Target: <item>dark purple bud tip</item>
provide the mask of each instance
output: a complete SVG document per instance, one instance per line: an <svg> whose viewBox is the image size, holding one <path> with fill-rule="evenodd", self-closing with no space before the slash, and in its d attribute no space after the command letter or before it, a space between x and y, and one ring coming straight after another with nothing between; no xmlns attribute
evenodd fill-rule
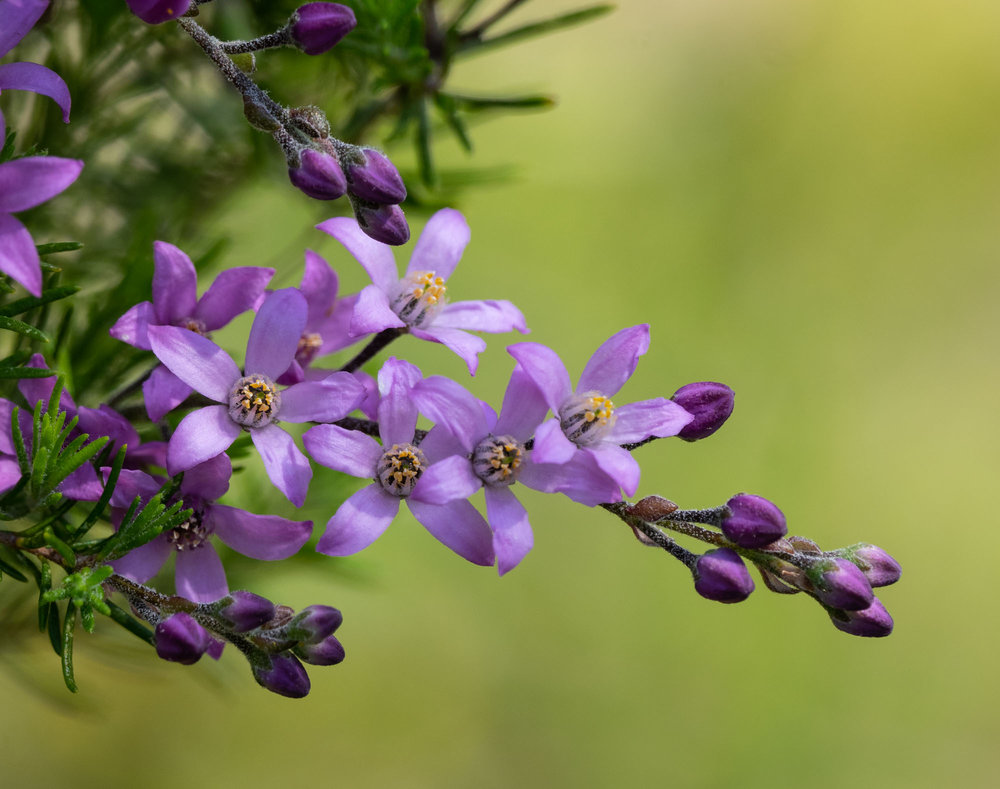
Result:
<svg viewBox="0 0 1000 789"><path fill-rule="evenodd" d="M766 498L741 492L726 502L731 514L721 522L721 529L727 538L741 547L756 548L765 546L784 536L788 532L784 516L780 509Z"/></svg>
<svg viewBox="0 0 1000 789"><path fill-rule="evenodd" d="M754 583L744 562L736 552L728 548L720 548L706 553L698 557L693 568L696 592L707 599L725 603L736 603L745 600L755 588Z"/></svg>
<svg viewBox="0 0 1000 789"><path fill-rule="evenodd" d="M224 604L218 610L219 615L229 622L234 632L241 633L254 629L270 621L275 616L275 607L272 602L263 597L244 590L238 590L231 593L229 597L219 602ZM231 602L225 603L228 598Z"/></svg>
<svg viewBox="0 0 1000 789"><path fill-rule="evenodd" d="M253 667L253 674L257 682L265 688L280 695L292 698L300 698L306 696L310 690L310 681L305 669L295 657L286 653L270 656L270 665L266 668Z"/></svg>
<svg viewBox="0 0 1000 789"><path fill-rule="evenodd" d="M285 631L288 637L305 643L314 644L319 643L333 634L342 623L342 613L334 607L323 605L311 605L301 610L286 627Z"/></svg>
<svg viewBox="0 0 1000 789"><path fill-rule="evenodd" d="M865 609L856 611L836 610L830 611L831 620L836 628L848 634L864 637L884 637L891 634L894 624L893 620L878 598L873 598L871 604Z"/></svg>
<svg viewBox="0 0 1000 789"><path fill-rule="evenodd" d="M157 24L183 16L188 10L192 0L127 0L128 5L132 12L146 23Z"/></svg>
<svg viewBox="0 0 1000 789"><path fill-rule="evenodd" d="M839 555L849 559L859 566L872 587L881 587L890 585L898 581L901 575L901 567L895 559L880 547L870 544L861 543L833 552Z"/></svg>
<svg viewBox="0 0 1000 789"><path fill-rule="evenodd" d="M290 167L288 172L291 183L308 196L320 200L334 200L344 195L347 188L346 179L336 159L329 154L306 148L301 154L299 167Z"/></svg>
<svg viewBox="0 0 1000 789"><path fill-rule="evenodd" d="M402 210L398 205L383 205L372 207L357 205L355 213L359 225L364 232L375 240L391 245L401 245L407 242L410 236L409 228Z"/></svg>
<svg viewBox="0 0 1000 789"><path fill-rule="evenodd" d="M309 55L316 55L328 51L347 35L357 24L354 13L351 8L340 4L327 2L314 2L303 5L294 11L289 21L290 34L296 46Z"/></svg>
<svg viewBox="0 0 1000 789"><path fill-rule="evenodd" d="M724 384L712 382L700 382L689 384L678 389L671 399L695 417L677 434L681 439L691 442L706 438L718 430L727 420L732 413L734 406L734 391Z"/></svg>
<svg viewBox="0 0 1000 789"><path fill-rule="evenodd" d="M818 574L811 578L814 584L817 599L827 607L851 611L860 611L868 608L874 598L870 583L860 569L848 559L838 558L820 566Z"/></svg>
<svg viewBox="0 0 1000 789"><path fill-rule="evenodd" d="M316 644L301 644L295 648L296 655L308 664L323 666L336 665L343 661L345 657L344 648L336 637L332 635Z"/></svg>
<svg viewBox="0 0 1000 789"><path fill-rule="evenodd" d="M174 614L157 624L154 632L156 652L161 659L189 665L197 662L209 647L212 640L207 631L186 613L179 612Z"/></svg>
<svg viewBox="0 0 1000 789"><path fill-rule="evenodd" d="M371 148L362 149L365 159L363 163L350 164L347 168L347 174L352 194L363 200L378 204L398 204L404 201L407 193L403 181L396 168L384 154Z"/></svg>

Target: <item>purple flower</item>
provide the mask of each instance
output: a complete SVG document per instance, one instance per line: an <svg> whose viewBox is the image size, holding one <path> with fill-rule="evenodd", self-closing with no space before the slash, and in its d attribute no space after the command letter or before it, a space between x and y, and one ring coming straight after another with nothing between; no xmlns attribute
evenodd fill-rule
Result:
<svg viewBox="0 0 1000 789"><path fill-rule="evenodd" d="M536 432L533 457L537 463L565 464L585 455L631 497L638 488L640 472L638 464L621 444L638 442L650 437L666 437L676 435L693 417L678 404L661 397L616 407L611 400L633 373L639 357L647 351L649 344L649 326L642 324L618 332L602 344L588 361L575 389L571 387L569 375L562 361L554 351L538 343L518 343L507 348L541 390L548 405L556 416L542 424ZM620 493L616 492L612 501L620 500Z"/></svg>
<svg viewBox="0 0 1000 789"><path fill-rule="evenodd" d="M734 603L743 601L751 594L755 587L746 565L736 552L728 548L719 548L708 552L698 557L692 569L695 581L695 588L699 595L707 599L724 603Z"/></svg>
<svg viewBox="0 0 1000 789"><path fill-rule="evenodd" d="M247 345L245 369L243 373L229 355L216 344L197 333L175 326L149 326L148 333L153 352L183 382L216 403L187 414L174 432L168 445L167 468L172 475L191 468L226 451L244 429L249 431L270 479L296 506L302 506L312 474L310 464L289 434L276 425L276 417L289 422L335 421L347 415L363 399L364 389L351 374L336 372L319 382L302 382L280 391L274 382L292 363L306 320L307 302L299 291L291 287L267 295L254 320Z"/></svg>
<svg viewBox="0 0 1000 789"><path fill-rule="evenodd" d="M157 654L162 659L187 665L195 664L209 648L212 640L207 631L202 627L189 615L179 611L159 622L156 626L154 635Z"/></svg>
<svg viewBox="0 0 1000 789"><path fill-rule="evenodd" d="M376 480L348 498L328 522L326 531L316 547L319 552L334 556L350 555L368 547L385 531L398 512L401 501L405 500L415 518L442 543L471 562L486 566L493 566L492 534L486 522L469 501L461 499L442 504L429 504L410 497L425 471L438 457L430 447L418 447L413 444L418 413L410 392L421 378L420 370L407 362L390 357L378 374L380 397L378 416L381 445L369 436L332 425L318 425L305 433L304 443L311 456L319 463L350 475Z"/></svg>
<svg viewBox="0 0 1000 789"><path fill-rule="evenodd" d="M404 213L398 204L369 204L355 201L355 212L356 220L361 230L368 236L378 242L389 245L398 246L406 243L410 237L410 231Z"/></svg>
<svg viewBox="0 0 1000 789"><path fill-rule="evenodd" d="M251 667L255 680L263 687L277 694L292 698L302 698L309 694L311 686L307 673L302 665L292 654L284 653L267 656L268 664L264 667L251 662Z"/></svg>
<svg viewBox="0 0 1000 789"><path fill-rule="evenodd" d="M833 552L850 560L859 566L872 587L880 587L890 585L898 581L901 575L901 568L898 562L882 548L871 544L861 543L833 551Z"/></svg>
<svg viewBox="0 0 1000 789"><path fill-rule="evenodd" d="M192 0L125 0L132 12L146 23L151 24L158 24L175 19L186 14Z"/></svg>
<svg viewBox="0 0 1000 789"><path fill-rule="evenodd" d="M855 611L864 610L871 605L873 598L872 587L862 571L848 559L837 558L819 568L812 580L816 588L815 596L823 604L831 608Z"/></svg>
<svg viewBox="0 0 1000 789"><path fill-rule="evenodd" d="M193 514L185 523L160 535L112 563L117 573L143 584L156 574L172 554L176 554L175 585L178 593L194 602L214 602L230 594L221 561L209 538L213 534L238 553L258 560L281 560L295 554L310 537L312 529L312 521L293 521L276 516L252 514L236 508L215 503L228 489L232 468L228 456L221 454L189 470L180 484L179 494L186 508L193 508ZM147 502L161 487L163 482L140 471L122 470L111 500L119 518L135 497Z"/></svg>
<svg viewBox="0 0 1000 789"><path fill-rule="evenodd" d="M146 350L151 349L148 331L150 326L178 326L207 337L214 331L226 325L236 316L256 306L273 274L275 269L256 267L237 267L221 272L201 298L197 298L197 274L191 259L178 247L162 241L156 241L153 246L154 252L153 300L139 303L126 312L109 331L112 336L132 346ZM159 365L142 385L147 411L151 420L157 421L187 398L193 389L164 367Z"/></svg>
<svg viewBox="0 0 1000 789"><path fill-rule="evenodd" d="M728 500L727 504L730 514L722 520L721 529L727 538L741 547L750 548L757 548L765 546L784 536L787 532L785 517L779 508L767 499L760 496L744 493L740 493Z"/></svg>
<svg viewBox="0 0 1000 789"><path fill-rule="evenodd" d="M289 167L288 172L291 183L309 197L321 200L334 200L344 195L347 189L346 179L338 161L332 154L309 149L301 151L299 165Z"/></svg>
<svg viewBox="0 0 1000 789"><path fill-rule="evenodd" d="M312 2L299 7L293 13L289 23L289 31L292 39L299 48L308 55L316 55L326 52L342 40L357 24L353 11L348 7L340 4L327 2Z"/></svg>
<svg viewBox="0 0 1000 789"><path fill-rule="evenodd" d="M677 390L671 399L695 417L677 434L681 439L693 442L710 436L722 426L732 413L734 406L734 391L724 384L712 382L699 382L686 385Z"/></svg>
<svg viewBox="0 0 1000 789"><path fill-rule="evenodd" d="M868 606L861 610L829 610L831 621L837 629L849 634L864 637L884 637L891 634L894 624L891 617L878 598L873 598Z"/></svg>
<svg viewBox="0 0 1000 789"><path fill-rule="evenodd" d="M316 226L340 241L365 269L374 282L360 292L349 330L354 337L391 328L404 328L417 338L444 344L465 361L471 374L475 374L479 354L487 346L482 339L468 333L469 330L497 333L515 330L527 334L523 315L511 302L503 300L470 301L447 304L445 282L457 265L471 235L463 215L452 209L442 209L432 216L415 246L404 279L399 279L394 258L390 247L371 238L363 232L356 221L341 216L328 220Z"/></svg>
<svg viewBox="0 0 1000 789"><path fill-rule="evenodd" d="M384 154L372 148L362 148L360 152L364 160L350 163L345 170L351 194L365 201L380 205L392 205L400 203L406 198L406 189L398 170Z"/></svg>

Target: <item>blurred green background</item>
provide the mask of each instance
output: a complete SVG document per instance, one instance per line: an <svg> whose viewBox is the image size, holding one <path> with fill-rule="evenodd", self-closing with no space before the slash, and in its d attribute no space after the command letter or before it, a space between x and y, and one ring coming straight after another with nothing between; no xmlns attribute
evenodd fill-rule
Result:
<svg viewBox="0 0 1000 789"><path fill-rule="evenodd" d="M783 507L791 529L829 548L864 540L882 545L902 562L903 580L880 595L897 622L891 638L869 641L840 634L814 602L759 590L742 605L724 606L698 598L683 566L641 545L609 514L525 491L536 539L535 551L507 577L461 562L404 513L372 548L352 559L301 558L239 575L243 586L295 607L326 601L344 610L345 664L310 671L314 690L306 700L285 700L257 688L236 651L190 668L164 663L107 621L76 643L78 696L65 692L44 636L0 644L4 786L206 786L481 787L744 786L994 787L998 770L996 577L997 375L1000 221L1000 6L992 2L829 0L632 0L596 23L464 62L450 80L455 89L552 91L560 105L549 113L506 117L475 128L475 165L513 165L513 179L468 191L461 203L473 238L450 285L451 298L507 297L522 307L535 340L559 349L574 377L598 343L623 326L649 321L654 344L617 401L667 395L691 380L724 380L738 393L736 411L724 430L705 442L660 441L639 450L643 495L658 493L689 507L716 505L741 489L767 496ZM349 292L365 284L359 268L336 243L311 227L331 212L290 191L277 161L271 177L222 201L198 238L165 238L195 253L221 234L233 237L222 265L278 265L277 285L298 284L305 245L327 256ZM502 348L516 337L493 337L470 389L497 404L512 363ZM393 349L432 373L467 381L462 364L445 349L404 338ZM305 514L321 525L333 510L334 475L318 470ZM291 515L278 494L245 477L231 499ZM572 4L536 1L518 13L526 21ZM443 167L470 163L456 146L437 150Z"/></svg>

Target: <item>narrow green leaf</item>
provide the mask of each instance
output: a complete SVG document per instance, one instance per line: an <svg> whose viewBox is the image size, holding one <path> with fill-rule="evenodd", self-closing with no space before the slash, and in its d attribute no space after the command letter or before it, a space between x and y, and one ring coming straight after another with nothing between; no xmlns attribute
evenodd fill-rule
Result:
<svg viewBox="0 0 1000 789"><path fill-rule="evenodd" d="M76 555L72 548L56 535L51 527L46 527L42 533L45 544L57 551L66 562L68 567L72 569L76 564Z"/></svg>
<svg viewBox="0 0 1000 789"><path fill-rule="evenodd" d="M127 447L123 445L119 450L111 467L109 475L100 498L80 525L74 532L74 536L81 537L87 533L97 521L110 501L116 485L124 462Z"/></svg>
<svg viewBox="0 0 1000 789"><path fill-rule="evenodd" d="M40 297L31 296L16 300L0 308L0 315L7 316L13 316L52 302L63 299L74 294L80 289L76 286L61 286L54 288L50 288L43 291Z"/></svg>
<svg viewBox="0 0 1000 789"><path fill-rule="evenodd" d="M473 149L472 143L467 131L464 121L458 113L455 101L448 95L439 93L435 95L434 99L436 104L444 116L447 123L465 150L471 153Z"/></svg>
<svg viewBox="0 0 1000 789"><path fill-rule="evenodd" d="M68 689L73 693L77 692L77 686L74 679L73 664L73 640L76 621L76 609L71 600L67 606L65 618L63 625L60 654L62 659L62 672L64 681Z"/></svg>
<svg viewBox="0 0 1000 789"><path fill-rule="evenodd" d="M16 136L16 131L10 130L6 135L3 146L0 149L0 162L4 162L9 160L13 154L14 150L14 143Z"/></svg>
<svg viewBox="0 0 1000 789"><path fill-rule="evenodd" d="M547 20L522 26L486 39L472 37L460 42L456 50L456 56L480 53L492 49L514 43L518 41L552 32L591 20L610 12L614 7L610 5L599 5L578 10Z"/></svg>
<svg viewBox="0 0 1000 789"><path fill-rule="evenodd" d="M62 655L62 641L59 610L55 603L49 603L49 612L47 618L47 630L50 642L56 655Z"/></svg>
<svg viewBox="0 0 1000 789"><path fill-rule="evenodd" d="M481 0L465 0L465 1L455 17L449 25L448 30L451 31L457 29L478 4Z"/></svg>
<svg viewBox="0 0 1000 789"><path fill-rule="evenodd" d="M30 465L28 459L27 449L22 431L20 427L20 422L19 418L20 408L16 406L12 409L11 424L11 431L16 453L18 458L19 466L22 475L25 476L30 473Z"/></svg>
<svg viewBox="0 0 1000 789"><path fill-rule="evenodd" d="M507 97L482 97L450 94L450 96L461 109L468 111L478 111L494 109L547 109L554 106L556 102L552 97L544 95L534 95Z"/></svg>
<svg viewBox="0 0 1000 789"><path fill-rule="evenodd" d="M420 100L416 140L420 172L423 183L429 187L433 187L435 180L434 165L431 147L431 132L428 108L426 100Z"/></svg>
<svg viewBox="0 0 1000 789"><path fill-rule="evenodd" d="M42 599L44 594L51 589L51 574L48 561L42 560L40 568L41 573L39 583L39 605L38 609L39 625L39 630L44 632L47 626L47 621L50 610L50 605Z"/></svg>
<svg viewBox="0 0 1000 789"><path fill-rule="evenodd" d="M40 378L49 377L58 374L57 371L44 368L40 368L18 366L14 367L0 367L0 379L9 379Z"/></svg>
<svg viewBox="0 0 1000 789"><path fill-rule="evenodd" d="M50 341L47 335L37 328L15 318L0 315L0 328L8 330L39 341L48 343Z"/></svg>
<svg viewBox="0 0 1000 789"><path fill-rule="evenodd" d="M37 252L39 256L43 256L53 254L70 251L75 251L81 249L84 245L79 242L53 242L44 244L36 245Z"/></svg>
<svg viewBox="0 0 1000 789"><path fill-rule="evenodd" d="M50 480L52 489L77 469L87 462L102 449L110 439L106 436L102 436L81 447L76 444L76 438L61 455L58 463L51 473ZM76 437L86 439L87 435Z"/></svg>
<svg viewBox="0 0 1000 789"><path fill-rule="evenodd" d="M26 582L28 581L27 577L18 570L1 558L0 559L0 571L21 582Z"/></svg>
<svg viewBox="0 0 1000 789"><path fill-rule="evenodd" d="M155 642L154 631L132 616L126 611L115 604L109 601L108 606L110 610L110 618L121 626L147 643L155 646Z"/></svg>

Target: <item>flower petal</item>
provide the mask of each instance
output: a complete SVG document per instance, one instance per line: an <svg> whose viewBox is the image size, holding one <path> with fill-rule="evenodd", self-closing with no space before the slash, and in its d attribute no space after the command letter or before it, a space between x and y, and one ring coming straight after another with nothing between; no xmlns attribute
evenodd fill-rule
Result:
<svg viewBox="0 0 1000 789"><path fill-rule="evenodd" d="M411 442L414 436L418 414L417 406L411 397L411 390L422 377L418 368L406 361L391 357L383 365L378 374L378 384L380 395L378 410L379 432L384 446Z"/></svg>
<svg viewBox="0 0 1000 789"><path fill-rule="evenodd" d="M413 515L436 539L462 557L475 564L483 566L492 566L495 558L492 545L493 535L486 521L470 502L464 499L440 505L422 503L411 498L407 502Z"/></svg>
<svg viewBox="0 0 1000 789"><path fill-rule="evenodd" d="M4 493L18 483L21 477L20 467L16 458L9 456L0 456L0 493Z"/></svg>
<svg viewBox="0 0 1000 789"><path fill-rule="evenodd" d="M192 468L186 474L180 486L181 496L191 495L199 498L206 502L212 502L224 495L228 490L232 472L232 464L227 454L220 454Z"/></svg>
<svg viewBox="0 0 1000 789"><path fill-rule="evenodd" d="M175 576L175 586L178 594L195 602L203 603L212 602L226 596L229 591L224 570L220 559L214 547L209 542L205 542L199 548L177 552Z"/></svg>
<svg viewBox="0 0 1000 789"><path fill-rule="evenodd" d="M157 422L187 399L194 392L189 386L171 372L167 367L160 365L155 368L147 379L143 382L142 387L147 414L153 422Z"/></svg>
<svg viewBox="0 0 1000 789"><path fill-rule="evenodd" d="M34 156L10 161L0 165L0 213L24 211L41 204L62 192L76 180L85 164L79 160L48 156Z"/></svg>
<svg viewBox="0 0 1000 789"><path fill-rule="evenodd" d="M300 288L307 301L309 319L307 326L312 323L321 316L328 314L336 301L339 285L338 276L327 261L323 257L308 248L305 252L305 260L304 273Z"/></svg>
<svg viewBox="0 0 1000 789"><path fill-rule="evenodd" d="M68 123L71 105L70 93L63 79L49 68L30 62L16 62L0 66L0 91L7 89L27 90L53 99L62 109L64 122Z"/></svg>
<svg viewBox="0 0 1000 789"><path fill-rule="evenodd" d="M402 328L406 325L390 307L388 297L385 292L375 285L368 285L358 295L351 317L349 325L349 336L356 338L369 333L376 333L390 327Z"/></svg>
<svg viewBox="0 0 1000 789"><path fill-rule="evenodd" d="M489 431L485 416L478 400L459 384L442 376L432 376L421 381L412 389L411 396L420 411L433 422L447 428L461 443L467 453L471 453L478 441L488 435Z"/></svg>
<svg viewBox="0 0 1000 789"><path fill-rule="evenodd" d="M112 493L110 503L112 507L124 509L129 507L134 499L138 496L143 504L153 497L162 487L162 481L157 479L142 471L127 469L121 469L118 481ZM110 472L110 468L102 468L102 475L106 483Z"/></svg>
<svg viewBox="0 0 1000 789"><path fill-rule="evenodd" d="M618 446L612 445L604 445L599 447L588 447L583 449L584 452L591 455L597 463L599 467L621 486L627 496L633 496L638 488L640 476L640 469L639 465L630 452Z"/></svg>
<svg viewBox="0 0 1000 789"><path fill-rule="evenodd" d="M250 430L252 441L257 448L269 477L274 485L298 508L304 503L312 473L311 467L307 458L297 446L291 436L275 424Z"/></svg>
<svg viewBox="0 0 1000 789"><path fill-rule="evenodd" d="M464 216L455 209L445 208L432 215L416 243L406 271L407 275L415 271L433 271L436 275L446 279L451 275L457 265L470 238L470 231Z"/></svg>
<svg viewBox="0 0 1000 789"><path fill-rule="evenodd" d="M444 504L454 500L467 499L483 486L483 481L476 476L469 459L458 455L454 455L430 464L423 473L410 496L411 500L419 501L431 504Z"/></svg>
<svg viewBox="0 0 1000 789"><path fill-rule="evenodd" d="M109 331L111 336L132 346L145 350L151 349L147 331L149 325L157 323L152 303L148 301L143 301L129 309L126 313L119 318Z"/></svg>
<svg viewBox="0 0 1000 789"><path fill-rule="evenodd" d="M295 384L281 392L281 405L279 413L281 419L290 422L304 422L308 421L331 422L341 419L356 408L365 396L365 390L361 383L348 372L336 372L321 381Z"/></svg>
<svg viewBox="0 0 1000 789"><path fill-rule="evenodd" d="M560 464L568 462L576 455L578 447L566 437L560 426L558 418L552 418L542 423L536 430L533 452L534 462L550 464Z"/></svg>
<svg viewBox="0 0 1000 789"><path fill-rule="evenodd" d="M21 378L16 386L32 409L39 400L43 403L43 412L47 410L48 404L55 386L56 380L55 375L43 378ZM76 414L76 406L67 390L64 387L60 394L59 403L59 409L66 412L71 417ZM40 369L47 368L47 364L42 354L34 353L25 366ZM30 410L28 414L30 419Z"/></svg>
<svg viewBox="0 0 1000 789"><path fill-rule="evenodd" d="M591 391L596 391L608 397L613 397L635 371L639 356L645 354L649 347L649 324L642 324L619 331L603 343L588 360L575 391L581 393Z"/></svg>
<svg viewBox="0 0 1000 789"><path fill-rule="evenodd" d="M371 278L373 284L386 293L394 288L399 279L395 260L390 246L374 240L363 232L355 219L346 217L335 217L315 226L320 230L340 241L362 266Z"/></svg>
<svg viewBox="0 0 1000 789"><path fill-rule="evenodd" d="M22 285L28 292L37 297L41 295L42 281L39 257L31 235L19 221L11 215L0 212L0 272L9 276Z"/></svg>
<svg viewBox="0 0 1000 789"><path fill-rule="evenodd" d="M466 362L470 375L475 375L478 364L478 356L486 347L485 341L481 338L459 329L442 328L433 325L423 329L411 328L410 333L420 339L441 343L451 350Z"/></svg>
<svg viewBox="0 0 1000 789"><path fill-rule="evenodd" d="M554 465L550 464L529 463L523 466L517 481L529 488L549 493L560 492L572 500L587 506L595 506L602 503L613 503L621 500L620 486L599 467L593 457L585 452L578 452L572 460L565 464Z"/></svg>
<svg viewBox="0 0 1000 789"><path fill-rule="evenodd" d="M196 391L217 402L224 403L228 402L230 391L241 376L240 370L230 356L212 341L185 328L170 326L149 326L148 334L153 352L170 371Z"/></svg>
<svg viewBox="0 0 1000 789"><path fill-rule="evenodd" d="M134 549L124 556L111 562L115 572L138 583L144 583L157 574L169 557L172 547L163 535Z"/></svg>
<svg viewBox="0 0 1000 789"><path fill-rule="evenodd" d="M228 506L212 505L206 509L206 521L224 543L242 555L261 560L278 560L287 558L297 553L310 537L313 525L311 521L294 521L277 516L259 515Z"/></svg>
<svg viewBox="0 0 1000 789"><path fill-rule="evenodd" d="M168 472L172 475L189 469L212 458L228 449L240 434L242 428L231 419L225 406L209 406L193 411L184 417L171 437L168 445L167 464Z"/></svg>
<svg viewBox="0 0 1000 789"><path fill-rule="evenodd" d="M548 405L542 392L519 364L513 371L504 395L502 407L493 432L497 435L510 435L521 441L525 441L532 436L545 417L548 410Z"/></svg>
<svg viewBox="0 0 1000 789"><path fill-rule="evenodd" d="M288 368L294 356L306 322L307 306L304 296L295 288L286 288L269 294L258 311L252 326L247 346L245 369L247 375L259 373L275 380Z"/></svg>
<svg viewBox="0 0 1000 789"><path fill-rule="evenodd" d="M434 327L454 328L492 333L501 333L515 330L523 334L528 332L523 314L508 300L473 300L447 304L433 322Z"/></svg>
<svg viewBox="0 0 1000 789"><path fill-rule="evenodd" d="M400 500L386 493L376 484L371 484L356 492L343 503L327 524L326 531L317 544L316 551L333 556L344 556L356 553L371 545L388 527L398 512Z"/></svg>
<svg viewBox="0 0 1000 789"><path fill-rule="evenodd" d="M195 306L192 316L204 323L207 331L214 331L228 324L232 319L255 306L274 274L275 269L249 266L229 269L221 272Z"/></svg>
<svg viewBox="0 0 1000 789"><path fill-rule="evenodd" d="M6 399L0 398L0 453L14 456L17 452L11 429L13 409L16 405L11 401Z"/></svg>
<svg viewBox="0 0 1000 789"><path fill-rule="evenodd" d="M507 352L516 359L523 369L541 391L546 403L555 414L572 392L569 376L564 364L556 352L546 346L532 342L513 344L507 347Z"/></svg>
<svg viewBox="0 0 1000 789"><path fill-rule="evenodd" d="M486 486L485 492L488 521L493 530L493 545L496 556L498 572L501 576L515 567L533 547L533 534L526 511L510 488L498 488Z"/></svg>
<svg viewBox="0 0 1000 789"><path fill-rule="evenodd" d="M384 450L372 437L354 430L348 430L335 425L321 424L310 429L303 435L303 442L310 456L320 464L333 469L356 477L373 478L378 461Z"/></svg>
<svg viewBox="0 0 1000 789"><path fill-rule="evenodd" d="M48 0L6 0L0 3L0 16L3 20L3 25L0 29L0 58L11 49L29 32L48 6Z"/></svg>
<svg viewBox="0 0 1000 789"><path fill-rule="evenodd" d="M677 435L694 417L680 405L664 398L656 398L624 405L615 409L616 420L608 438L616 444L622 444L642 441L651 436L666 437Z"/></svg>
<svg viewBox="0 0 1000 789"><path fill-rule="evenodd" d="M420 449L424 452L429 464L433 464L453 455L467 455L468 453L462 445L444 425L435 425L420 442Z"/></svg>
<svg viewBox="0 0 1000 789"><path fill-rule="evenodd" d="M317 356L325 356L347 347L357 342L359 338L351 334L351 327L355 310L361 294L353 294L337 300L330 313L317 323L307 324L307 331L314 331L320 333L321 343Z"/></svg>

